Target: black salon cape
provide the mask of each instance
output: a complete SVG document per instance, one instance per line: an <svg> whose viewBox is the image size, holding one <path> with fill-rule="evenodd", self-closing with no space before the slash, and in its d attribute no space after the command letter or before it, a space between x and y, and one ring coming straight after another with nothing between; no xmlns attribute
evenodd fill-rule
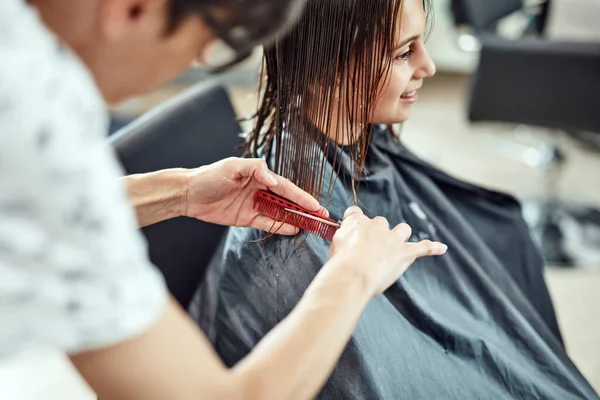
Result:
<svg viewBox="0 0 600 400"><path fill-rule="evenodd" d="M597 395L569 359L562 344L554 312L544 280L542 259L521 216L520 206L513 198L456 180L415 157L382 127L376 127L369 150L365 175L360 184L359 195L361 206L369 216L386 216L392 226L405 221L413 227L413 240L425 239L440 240L449 246L447 256L421 259L385 293L370 302L333 374L320 394L318 399L384 399L388 400L483 399L599 399ZM219 354L228 366L236 364L279 322L292 310L329 256L329 244L319 238L271 238L262 243L252 243L264 236L254 229L231 229L212 266L220 279L220 286L199 291L190 310L195 318L210 336ZM351 187L341 177L335 184L329 209L333 218L340 218L346 208L354 204ZM345 154L342 165L350 165Z"/></svg>

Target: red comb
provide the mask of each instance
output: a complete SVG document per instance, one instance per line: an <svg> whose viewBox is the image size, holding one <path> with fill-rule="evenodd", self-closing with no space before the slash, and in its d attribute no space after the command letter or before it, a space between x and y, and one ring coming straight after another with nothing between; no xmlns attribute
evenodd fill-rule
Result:
<svg viewBox="0 0 600 400"><path fill-rule="evenodd" d="M256 192L254 200L254 208L262 214L277 221L289 224L331 242L340 224L336 221L318 213L309 211L286 199L267 191L261 191ZM300 215L295 213L305 214Z"/></svg>

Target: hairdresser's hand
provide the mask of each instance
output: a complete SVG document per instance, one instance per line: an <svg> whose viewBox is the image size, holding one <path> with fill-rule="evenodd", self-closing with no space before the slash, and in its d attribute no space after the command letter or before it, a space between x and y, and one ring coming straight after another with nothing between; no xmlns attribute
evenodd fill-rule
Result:
<svg viewBox="0 0 600 400"><path fill-rule="evenodd" d="M351 207L346 211L342 225L334 237L331 249L331 257L340 259L345 268L351 268L353 272L357 272L366 283L374 296L381 294L393 284L418 258L428 256L437 256L445 254L447 246L438 242L424 241L417 243L407 243L413 231L408 224L401 224L390 230L389 223L385 218L379 217L373 219L367 218L358 207Z"/></svg>
<svg viewBox="0 0 600 400"><path fill-rule="evenodd" d="M254 196L257 191L268 189L311 211L320 211L326 213L316 199L300 189L288 180L269 171L267 165L263 160L231 158L189 172L186 200L186 215L207 222L228 226L251 227L284 235L295 235L299 230L287 224L282 224L260 214L254 210Z"/></svg>

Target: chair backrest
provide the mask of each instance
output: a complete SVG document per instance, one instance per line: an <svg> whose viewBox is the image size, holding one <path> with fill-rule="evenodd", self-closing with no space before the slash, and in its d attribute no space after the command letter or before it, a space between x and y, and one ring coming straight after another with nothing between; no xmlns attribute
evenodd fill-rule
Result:
<svg viewBox="0 0 600 400"><path fill-rule="evenodd" d="M462 15L460 17L476 31L479 32L488 31L494 28L496 23L503 18L511 14L524 8L524 4L523 0L453 0L453 7L458 10L461 10Z"/></svg>
<svg viewBox="0 0 600 400"><path fill-rule="evenodd" d="M113 135L110 139L127 174L150 172L173 167L194 168L209 164L228 157L241 155L237 149L241 142L239 135L241 131L227 93L221 86L213 83L204 83L192 88L168 103L148 113ZM185 218L178 218L142 229L148 241L151 261L163 272L172 295L186 308L196 288L203 278L207 267L227 228Z"/></svg>
<svg viewBox="0 0 600 400"><path fill-rule="evenodd" d="M454 24L457 26L464 25L469 25L470 23L469 19L464 8L464 0L450 0L450 6L454 20Z"/></svg>
<svg viewBox="0 0 600 400"><path fill-rule="evenodd" d="M494 121L533 125L555 129L600 132L600 114L599 110L600 98L600 44L552 42L533 38L514 41L491 36L482 36L482 51L479 65L472 82L469 115L470 121Z"/></svg>

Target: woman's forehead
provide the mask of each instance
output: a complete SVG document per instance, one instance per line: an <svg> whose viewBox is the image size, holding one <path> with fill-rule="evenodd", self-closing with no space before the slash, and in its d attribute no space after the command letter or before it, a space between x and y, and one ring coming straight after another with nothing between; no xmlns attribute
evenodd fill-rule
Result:
<svg viewBox="0 0 600 400"><path fill-rule="evenodd" d="M396 43L401 44L410 38L415 36L422 37L425 31L426 25L426 17L423 0L402 0L402 4L400 8L400 14L398 18L398 23L396 26Z"/></svg>

